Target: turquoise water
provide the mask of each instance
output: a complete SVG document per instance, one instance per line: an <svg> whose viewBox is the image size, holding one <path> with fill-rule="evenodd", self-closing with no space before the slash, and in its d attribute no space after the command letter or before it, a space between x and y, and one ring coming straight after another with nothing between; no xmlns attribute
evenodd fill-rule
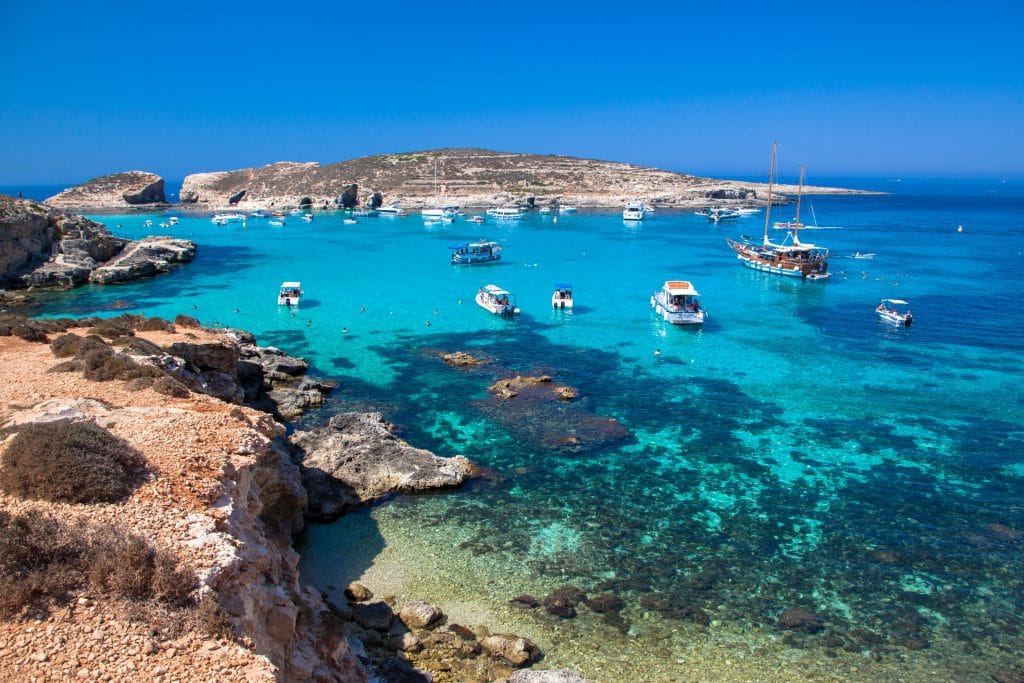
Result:
<svg viewBox="0 0 1024 683"><path fill-rule="evenodd" d="M802 237L832 248L831 280L814 284L759 274L738 266L724 237L761 234L764 214L718 228L694 215L662 210L639 226L624 225L617 213L586 213L505 224L424 226L418 217L366 219L344 226L338 213L273 229L259 219L217 228L205 217L185 217L172 233L200 243L197 261L164 277L120 287L90 287L42 298L40 314L193 314L207 324L248 328L265 342L308 357L317 373L341 381L328 410L382 409L408 441L442 454L461 453L490 469L488 476L457 492L394 499L329 525L313 525L300 543L305 579L329 591L359 577L377 590L436 602L463 621L483 620L535 637L547 653L546 664L575 666L596 680L622 680L643 663L649 680L678 680L696 664L729 661L738 677L779 670L811 679L833 670L850 679L895 675L946 680L980 680L1016 665L1023 650L1024 554L1024 353L1024 188L1019 183L977 182L966 188L907 182L883 187L891 196L811 198L819 228ZM621 596L626 604L619 623L584 610L574 622L509 608L505 601L522 593L543 594L564 583ZM488 399L486 386L512 372L543 372L580 390L581 400L568 404L531 404L514 413ZM652 315L648 297L667 278L692 280L711 316L702 330L671 328ZM496 265L451 267L446 245L481 237L502 241L506 258ZM522 315L515 321L496 319L472 303L477 287L491 282L517 293ZM814 634L789 634L774 626L779 612L795 606L814 610L825 628ZM910 300L915 326L903 330L876 320L872 307L884 296ZM448 368L436 356L438 350L470 350L492 361L471 371ZM570 315L550 310L551 285L559 279L575 283L577 307ZM278 284L299 279L306 293L298 312L275 306ZM119 235L142 236L144 216L97 216ZM856 251L877 253L873 261L842 258ZM709 626L693 623L696 609L708 614ZM582 436L580 445L565 447L565 434ZM605 430L609 416L625 429Z"/></svg>

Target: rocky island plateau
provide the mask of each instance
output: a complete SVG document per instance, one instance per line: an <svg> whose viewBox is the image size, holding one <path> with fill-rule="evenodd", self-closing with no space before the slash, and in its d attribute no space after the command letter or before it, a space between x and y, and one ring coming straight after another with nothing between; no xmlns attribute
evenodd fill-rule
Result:
<svg viewBox="0 0 1024 683"><path fill-rule="evenodd" d="M184 179L177 208L214 211L231 208L246 210L298 207L316 209L371 207L394 203L408 210L454 203L465 207L486 207L508 204L539 206L565 204L588 208L618 208L634 198L660 208L694 208L718 204L764 204L767 200L767 184L707 178L626 163L550 155L521 154L462 148L367 156L330 164L282 161L261 167L191 174ZM108 211L154 207L164 202L162 178L139 171L101 177L69 189L45 201L53 207ZM863 191L806 185L805 194L857 194ZM776 185L777 202L797 193L797 185Z"/></svg>

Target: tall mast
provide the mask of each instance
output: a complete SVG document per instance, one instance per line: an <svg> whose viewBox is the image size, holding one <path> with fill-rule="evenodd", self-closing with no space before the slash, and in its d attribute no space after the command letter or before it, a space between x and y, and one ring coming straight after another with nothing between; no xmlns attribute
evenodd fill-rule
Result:
<svg viewBox="0 0 1024 683"><path fill-rule="evenodd" d="M765 214L765 222L763 243L766 248L769 244L768 232L770 223L770 216L772 204L772 194L774 174L774 168L776 156L777 142L773 142L772 149L767 199L768 203Z"/></svg>
<svg viewBox="0 0 1024 683"><path fill-rule="evenodd" d="M800 213L804 173L805 167L801 164L800 169L799 183L798 192L798 196L796 208L795 223L800 226Z"/></svg>

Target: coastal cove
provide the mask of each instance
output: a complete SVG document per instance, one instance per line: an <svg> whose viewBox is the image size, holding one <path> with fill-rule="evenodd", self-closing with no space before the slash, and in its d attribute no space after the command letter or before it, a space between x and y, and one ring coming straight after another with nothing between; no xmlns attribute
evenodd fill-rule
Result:
<svg viewBox="0 0 1024 683"><path fill-rule="evenodd" d="M543 647L543 668L573 667L592 681L776 678L780 680L987 680L1018 665L1024 639L1019 569L1024 559L1024 401L1018 383L1024 369L1023 187L980 181L954 197L911 182L882 188L890 195L813 197L810 202L820 225L801 237L831 248L830 281L786 282L739 267L724 238L761 235L763 212L719 228L690 213L659 210L638 225L624 225L619 212L592 212L503 223L426 226L418 216L342 224L342 213L318 212L309 224L292 217L278 229L259 219L217 227L205 216L185 215L170 233L198 244L194 261L154 280L34 294L26 313L45 316L192 315L208 326L251 329L258 341L308 359L311 374L340 382L322 410L301 418L309 426L343 410L381 410L405 440L443 456L462 454L488 471L458 491L395 498L327 524L310 524L298 545L303 580L333 596L357 578L378 594L435 603L454 621L522 634ZM700 331L672 328L652 315L648 298L667 279L691 280L710 316ZM508 603L524 593L541 598L566 585L622 599L621 623L585 606L570 620ZM494 382L516 373L548 375L580 392L572 401L503 403L486 390ZM447 246L483 237L500 242L505 254L498 265L452 267ZM475 291L490 282L516 293L522 314L512 321L489 316L472 302ZM912 302L916 323L906 330L879 322L872 313L880 298L897 296ZM120 236L142 238L162 214L90 215ZM551 285L572 280L578 299L573 313L551 311ZM296 310L275 306L276 288L284 280L301 280L305 294ZM448 367L439 355L464 350L488 362L470 369ZM811 615L794 626L781 617L794 608ZM847 258L857 251L877 254L870 260ZM780 207L772 217L788 219L792 207Z"/></svg>

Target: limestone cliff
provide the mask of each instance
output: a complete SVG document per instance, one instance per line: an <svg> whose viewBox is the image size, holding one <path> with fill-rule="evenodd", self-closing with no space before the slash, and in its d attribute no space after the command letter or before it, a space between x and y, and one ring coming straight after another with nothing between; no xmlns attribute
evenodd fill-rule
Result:
<svg viewBox="0 0 1024 683"><path fill-rule="evenodd" d="M190 175L185 179L181 193L181 202L212 210L225 207L262 208L309 205L319 209L349 203L356 188L362 204L371 205L377 192L377 202L399 202L408 209L445 202L471 206L491 206L508 202L523 202L532 198L535 203L559 202L592 207L621 207L628 199L641 198L664 207L694 207L730 200L764 203L767 189L765 184L705 178L625 163L549 155L518 154L476 149L445 149L410 153L369 156L331 164L281 162L258 168ZM806 194L855 193L838 188L804 187ZM776 192L796 194L797 186L779 185Z"/></svg>
<svg viewBox="0 0 1024 683"><path fill-rule="evenodd" d="M291 535L301 527L307 497L283 439L284 429L267 414L192 392L177 397L119 380L94 381L68 369L68 363L55 355L62 347L55 342L52 350L39 335L6 336L0 329L0 429L54 420L89 421L109 430L143 455L151 474L122 504L52 504L0 492L0 512L30 516L51 515L71 524L92 524L125 530L172 554L198 574L204 594L212 591L231 623L234 639L188 629L168 635L122 604L92 599L87 591L69 596L68 604L34 619L0 621L0 678L11 680L81 679L86 680L367 681L367 671L351 652L331 610L316 593L298 584L297 555L291 548ZM193 346L194 353L218 354L228 361L238 357L233 339L190 327L188 332L156 331L136 333L139 345L170 349L179 343ZM56 338L69 323L50 320L33 328ZM0 467L6 467L6 450L12 444L5 430L0 441ZM66 331L83 336L88 330L70 327Z"/></svg>
<svg viewBox="0 0 1024 683"><path fill-rule="evenodd" d="M54 208L63 209L81 209L85 208L107 210L149 206L166 202L164 191L164 180L160 176L144 171L131 171L94 178L80 185L68 188L58 194L47 199L44 203Z"/></svg>
<svg viewBox="0 0 1024 683"><path fill-rule="evenodd" d="M196 248L193 242L167 237L153 237L138 241L115 237L102 225L84 217L55 210L30 200L22 200L0 195L0 287L12 288L29 287L71 287L90 282L102 284L127 281L170 271L173 266L193 260Z"/></svg>

